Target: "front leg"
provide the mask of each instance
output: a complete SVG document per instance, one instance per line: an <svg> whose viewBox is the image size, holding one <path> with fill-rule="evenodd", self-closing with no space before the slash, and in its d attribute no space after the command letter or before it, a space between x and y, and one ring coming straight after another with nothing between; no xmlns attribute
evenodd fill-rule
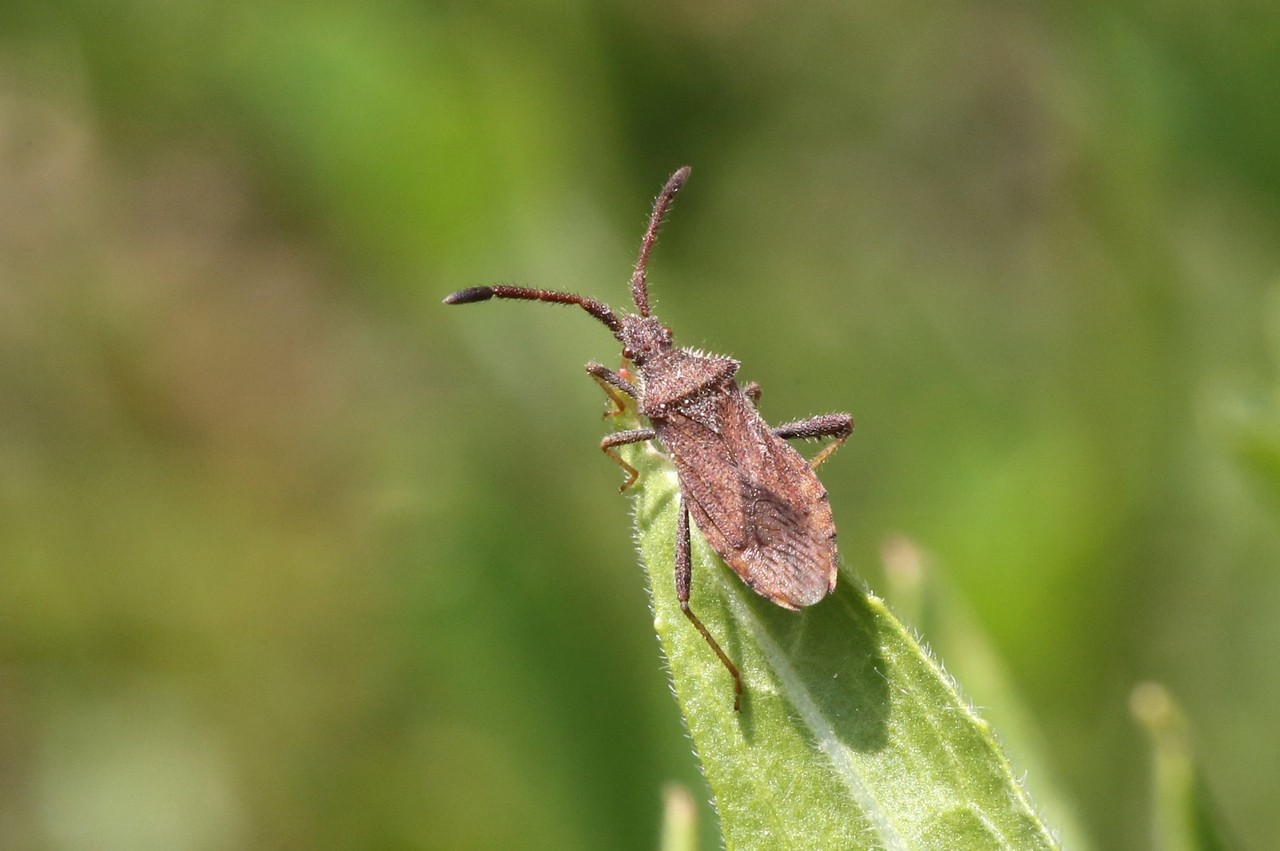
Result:
<svg viewBox="0 0 1280 851"><path fill-rule="evenodd" d="M812 468L816 470L826 459L848 439L854 427L852 415L841 413L817 416L785 424L774 429L773 434L784 439L833 437L833 442L824 448L810 463Z"/></svg>
<svg viewBox="0 0 1280 851"><path fill-rule="evenodd" d="M622 413L626 406L626 395L634 399L639 398L639 394L636 388L619 374L598 363L590 362L585 367L588 374L592 376L602 388L613 404L613 409L605 412L604 417L607 418Z"/></svg>

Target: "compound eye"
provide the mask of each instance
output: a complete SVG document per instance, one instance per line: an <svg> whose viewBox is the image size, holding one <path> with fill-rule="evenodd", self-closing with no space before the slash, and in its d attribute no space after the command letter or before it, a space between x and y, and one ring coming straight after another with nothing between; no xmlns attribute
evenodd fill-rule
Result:
<svg viewBox="0 0 1280 851"><path fill-rule="evenodd" d="M622 355L625 359L629 360L633 360L634 356L633 350L629 347L624 346L622 350Z"/></svg>

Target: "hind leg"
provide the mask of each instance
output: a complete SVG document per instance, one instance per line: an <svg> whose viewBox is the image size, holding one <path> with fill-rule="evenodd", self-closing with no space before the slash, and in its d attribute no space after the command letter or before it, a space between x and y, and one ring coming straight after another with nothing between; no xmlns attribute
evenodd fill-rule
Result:
<svg viewBox="0 0 1280 851"><path fill-rule="evenodd" d="M717 656L734 680L734 712L740 711L741 699L743 688L741 676L737 668L690 607L691 571L690 519L688 508L682 497L677 522L675 580L677 596L682 612L699 632Z"/></svg>

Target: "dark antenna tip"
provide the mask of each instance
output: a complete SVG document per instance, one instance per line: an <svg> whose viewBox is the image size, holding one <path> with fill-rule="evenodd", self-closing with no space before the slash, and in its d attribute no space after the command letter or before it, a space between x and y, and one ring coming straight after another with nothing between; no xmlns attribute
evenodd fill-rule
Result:
<svg viewBox="0 0 1280 851"><path fill-rule="evenodd" d="M462 304L490 300L495 294L494 288L489 286L478 286L454 292L443 299L443 304Z"/></svg>

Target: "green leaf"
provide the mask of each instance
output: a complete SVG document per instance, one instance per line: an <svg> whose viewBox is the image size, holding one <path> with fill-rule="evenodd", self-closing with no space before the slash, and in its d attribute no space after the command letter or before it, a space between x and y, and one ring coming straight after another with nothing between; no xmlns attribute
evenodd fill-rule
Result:
<svg viewBox="0 0 1280 851"><path fill-rule="evenodd" d="M733 712L732 679L680 610L673 585L678 482L670 462L650 444L626 446L623 456L641 472L632 490L639 547L648 573L655 624L679 703L717 804L726 847L830 849L1032 849L1057 847L1054 837L1042 823L990 731L937 663L880 601L845 572L831 597L799 613L782 609L755 594L733 574L694 531L692 607L742 671L745 689L741 713Z"/></svg>
<svg viewBox="0 0 1280 851"><path fill-rule="evenodd" d="M905 536L893 536L882 545L886 597L896 610L929 637L930 647L946 659L949 672L965 685L966 692L986 709L990 721L1000 732L1001 744L1019 768L1027 789L1033 794L1041 811L1052 817L1056 835L1071 851L1086 851L1093 846L1068 795L1054 783L1055 772L1051 770L1047 744L1031 709L1026 705L993 642L988 638L964 597L955 589L943 567Z"/></svg>

